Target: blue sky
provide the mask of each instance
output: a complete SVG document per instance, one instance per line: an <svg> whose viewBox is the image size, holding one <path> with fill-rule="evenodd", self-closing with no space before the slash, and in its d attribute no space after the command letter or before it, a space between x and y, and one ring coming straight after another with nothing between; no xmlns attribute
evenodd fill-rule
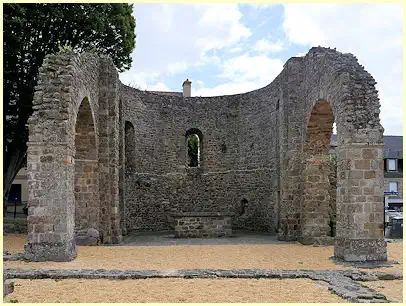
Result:
<svg viewBox="0 0 406 306"><path fill-rule="evenodd" d="M119 76L123 83L137 88L150 90L181 91L183 81L188 77L192 82L192 96L213 96L247 92L268 85L280 73L286 60L293 56L302 56L313 46L322 46L334 48L341 52L354 54L362 65L376 78L381 104L381 121L387 135L402 135L402 54L403 50L402 21L403 8L401 4L289 4L273 4L134 4L134 15L136 19L136 47L133 53L133 67Z"/></svg>

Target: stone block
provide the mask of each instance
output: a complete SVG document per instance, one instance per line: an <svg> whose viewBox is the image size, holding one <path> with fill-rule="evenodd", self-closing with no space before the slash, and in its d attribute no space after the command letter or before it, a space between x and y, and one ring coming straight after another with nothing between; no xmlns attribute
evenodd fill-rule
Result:
<svg viewBox="0 0 406 306"><path fill-rule="evenodd" d="M78 231L75 235L75 242L77 245L84 246L94 246L99 244L100 242L100 235L99 231L93 228L92 228L87 229Z"/></svg>
<svg viewBox="0 0 406 306"><path fill-rule="evenodd" d="M10 279L3 279L3 297L4 297L14 292L14 280ZM4 273L3 276L4 278Z"/></svg>
<svg viewBox="0 0 406 306"><path fill-rule="evenodd" d="M336 237L335 240L334 256L343 260L352 262L365 261L387 261L387 256L386 242L383 238L361 239L354 239L348 238Z"/></svg>
<svg viewBox="0 0 406 306"><path fill-rule="evenodd" d="M376 172L374 171L365 171L364 174L364 179L369 179L376 178Z"/></svg>
<svg viewBox="0 0 406 306"><path fill-rule="evenodd" d="M355 169L362 169L369 170L371 167L371 161L369 160L355 160L354 165L355 165Z"/></svg>
<svg viewBox="0 0 406 306"><path fill-rule="evenodd" d="M77 254L76 247L74 241L59 242L51 244L43 243L39 241L34 243L29 243L24 246L25 256L26 259L32 261L53 261L60 262L73 260Z"/></svg>

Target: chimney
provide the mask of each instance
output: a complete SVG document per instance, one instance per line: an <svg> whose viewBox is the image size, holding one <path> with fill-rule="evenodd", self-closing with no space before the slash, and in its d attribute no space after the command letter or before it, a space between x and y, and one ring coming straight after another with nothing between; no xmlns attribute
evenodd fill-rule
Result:
<svg viewBox="0 0 406 306"><path fill-rule="evenodd" d="M191 97L191 84L192 82L188 79L186 79L183 83L183 97Z"/></svg>

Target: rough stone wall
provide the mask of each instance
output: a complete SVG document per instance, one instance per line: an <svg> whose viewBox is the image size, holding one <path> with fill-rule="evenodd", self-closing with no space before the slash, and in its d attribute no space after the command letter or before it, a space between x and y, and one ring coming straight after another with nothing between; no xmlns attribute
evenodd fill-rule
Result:
<svg viewBox="0 0 406 306"><path fill-rule="evenodd" d="M88 54L76 55L72 53L62 53L60 54L47 56L40 71L33 103L34 112L29 121L29 134L27 165L27 172L29 191L28 242L24 248L28 258L34 260L70 260L76 256L75 235L88 232L102 236L111 229L101 228L100 219L103 215L101 205L105 199L106 185L111 186L110 178L103 182L104 172L114 172L115 165L103 155L106 145L112 137L106 131L108 123L103 116L107 112L109 104L114 103L116 98L108 96L106 88L99 85L100 75L106 76L109 69L117 75L116 70L109 59L104 60L110 65L102 66L103 58ZM111 212L117 211L110 198L108 216L109 220L115 215ZM118 144L112 143L116 147L110 151L118 151ZM83 107L85 107L83 114L78 114ZM113 109L114 116L118 117L117 112Z"/></svg>
<svg viewBox="0 0 406 306"><path fill-rule="evenodd" d="M275 232L277 227L275 203L278 180L277 172L278 162L276 143L278 137L277 128L268 123L276 120L276 101L266 92L258 91L254 94L207 98L193 98L165 97L155 94L142 92L123 85L122 97L124 108L124 120L131 123L134 129L129 129L126 135L126 158L126 230L161 230L170 228L166 218L168 212L218 211L234 213L240 209L241 201L245 198L248 202L245 214L232 220L237 228ZM203 134L201 145L201 166L197 168L188 168L187 163L186 131L194 127Z"/></svg>
<svg viewBox="0 0 406 306"><path fill-rule="evenodd" d="M76 151L74 156L75 170L75 178L74 185L75 197L75 231L76 233L89 228L98 228L98 207L99 203L98 190L98 173L97 150L95 132L90 105L85 97L80 106L77 116L75 134L75 147Z"/></svg>
<svg viewBox="0 0 406 306"><path fill-rule="evenodd" d="M328 175L330 186L329 190L328 190L330 198L329 212L330 222L331 236L335 238L336 228L336 218L337 212L336 214L337 208L336 210L337 180L337 166L335 161L331 160L328 164L329 168L329 173Z"/></svg>
<svg viewBox="0 0 406 306"><path fill-rule="evenodd" d="M216 97L192 97L164 96L131 88L120 83L111 59L87 54L80 55L62 54L47 57L40 71L38 85L34 100L34 113L29 123L30 135L28 146L29 207L27 255L34 260L69 260L75 256L74 228L81 228L104 243L119 243L123 232L134 230L158 230L171 228L166 216L175 212L218 212L235 215L231 223L236 228L273 232L278 231L279 239L322 238L328 235L328 222L331 218L329 172L324 151L308 150L309 138L316 146L328 144L333 117L337 125L338 136L337 175L337 214L335 255L346 260L367 260L386 259L386 245L382 238L383 202L383 130L379 122L379 102L374 79L358 63L353 55L318 47L310 50L306 56L288 60L279 76L269 86L244 94ZM81 151L81 142L88 144L76 130L81 127L80 107L85 97L89 103L88 113L92 114L94 139L97 154L92 170L75 162L75 154ZM202 134L200 168L187 167L186 132L195 128ZM82 189L88 191L90 185L96 205L86 207L87 199L82 202ZM313 110L323 104L331 108L328 118ZM88 213L99 217L81 221L75 220L75 212L78 204L77 219ZM75 176L79 183L75 200ZM97 171L97 180L92 181Z"/></svg>
<svg viewBox="0 0 406 306"><path fill-rule="evenodd" d="M203 213L198 214L194 213L188 214L178 215L174 217L174 227L175 237L182 238L191 238L214 237L232 237L232 220L231 216L224 215L212 213L207 214Z"/></svg>
<svg viewBox="0 0 406 306"><path fill-rule="evenodd" d="M330 219L330 196L329 191L330 187L329 176L330 172L328 155L329 143L331 137L334 118L331 108L327 101L320 101L313 106L307 127L306 140L303 151L304 162L303 177L303 193L301 205L301 215L300 219L301 225L301 240L310 242L316 237L320 237L331 236Z"/></svg>
<svg viewBox="0 0 406 306"><path fill-rule="evenodd" d="M238 211L243 197L249 200L244 216L234 218L234 224L242 228L258 230L279 231L279 238L283 240L294 240L308 236L313 238L331 235L330 185L327 149L334 119L337 125L339 137L338 144L342 149L338 164L339 177L337 184L340 189L337 206L338 236L354 239L379 239L379 224L364 215L356 220L362 222L361 226L354 226L353 214L355 207L369 205L363 201L363 194L370 192L375 196L368 199L376 203L373 213L379 216L382 212L377 203L382 193L382 181L380 177L367 174L357 183L369 187L358 190L351 189L353 183L348 176L348 167L354 167L358 155L350 156L353 148L361 145L378 152L382 143L382 128L379 122L379 100L374 86L376 82L358 63L354 55L341 53L325 48L312 48L306 56L289 60L280 74L269 86L246 94L206 98L196 97L190 98L164 97L123 87L122 96L124 103L124 120L131 122L135 130L135 149L131 159L133 168L126 170L126 229L164 229L168 227L165 217L165 211L218 211L233 212ZM203 134L201 169L188 169L185 165L185 132L191 128L198 128ZM329 104L330 115L315 114L314 125L310 120L315 104ZM322 144L323 150L306 152L306 140L311 133L316 146ZM357 192L360 197L352 196L351 192ZM378 168L382 166L380 161L376 160Z"/></svg>
<svg viewBox="0 0 406 306"><path fill-rule="evenodd" d="M99 96L99 104L103 111L99 113L100 127L100 134L99 161L102 165L100 165L100 181L99 185L100 195L100 221L101 241L104 243L119 243L122 238L120 223L120 216L119 207L120 203L119 192L119 171L120 159L119 152L120 134L119 130L120 126L120 120L119 116L120 112L120 98L119 89L121 84L118 78L118 73L110 58L104 57L100 59L99 87L101 92Z"/></svg>
<svg viewBox="0 0 406 306"><path fill-rule="evenodd" d="M289 86L287 98L282 100L282 106L286 120L281 124L283 129L287 129L287 141L281 136L281 191L282 195L281 206L281 231L280 235L282 239L294 239L302 234L298 231L294 232L294 226L300 223L300 202L302 198L304 180L302 175L303 165L301 154L306 137L307 127L313 106L320 101L326 101L331 105L338 131L338 144L342 155L338 155L337 210L337 236L336 241L351 241L355 243L353 248L350 252L354 257L346 255L338 250L335 255L351 260L359 259L364 261L365 257L356 255L355 249L366 243L374 244L374 248L383 252L381 257L376 253L370 257L383 258L386 251L382 243L382 235L379 230L380 224L370 221L370 213L359 213L359 217L354 216L355 209L365 212L370 209L371 213L379 215L383 212L382 202L383 186L382 178L377 173L375 177L367 174L354 183L349 176L349 171L354 168L361 159L382 171L382 166L380 153L382 145L383 130L379 122L379 100L375 87L375 80L358 63L355 57L350 54L342 54L334 50L322 48L312 48L306 56L301 58L293 58L288 61L283 72L287 74L285 86ZM377 152L376 159L367 158L358 154L352 155L352 151L359 146ZM363 195L369 192L374 196L366 200L372 202L363 202ZM352 184L361 184L361 189L351 189ZM341 243L337 242L336 250L341 249ZM283 148L285 140L288 146ZM347 242L346 247L351 248Z"/></svg>

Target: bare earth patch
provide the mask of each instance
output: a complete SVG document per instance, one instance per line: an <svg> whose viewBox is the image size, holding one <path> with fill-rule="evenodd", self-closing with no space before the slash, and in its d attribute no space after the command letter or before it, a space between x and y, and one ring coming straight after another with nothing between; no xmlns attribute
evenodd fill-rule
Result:
<svg viewBox="0 0 406 306"><path fill-rule="evenodd" d="M403 299L403 280L389 280L387 281L378 281L366 282L362 283L362 284L379 292L383 294L389 299L402 303Z"/></svg>
<svg viewBox="0 0 406 306"><path fill-rule="evenodd" d="M86 280L82 279L57 281L53 280L23 280L19 279L15 281L16 286L14 292L6 298L7 301L16 300L23 303L28 302L37 303L52 302L105 302L109 303L116 302L216 302L224 303L235 302L247 303L262 302L294 302L337 303L344 302L343 299L331 293L324 284L303 279L260 279L256 280L228 279L151 279L129 280Z"/></svg>
<svg viewBox="0 0 406 306"><path fill-rule="evenodd" d="M332 257L335 249L331 246L321 247L305 246L298 243L296 244L232 245L201 245L157 246L78 246L78 255L76 259L70 262L19 262L13 261L3 263L6 268L81 269L158 270L211 268L216 269L248 269L252 268L275 269L286 269L290 270L297 269L333 270L356 269L352 267L337 265L328 257ZM4 236L4 247L12 253L23 252L24 236L19 235ZM403 243L388 243L389 260L395 260L402 263L402 249ZM403 265L399 264L389 268L363 269L367 271L382 271L396 273L403 273Z"/></svg>

